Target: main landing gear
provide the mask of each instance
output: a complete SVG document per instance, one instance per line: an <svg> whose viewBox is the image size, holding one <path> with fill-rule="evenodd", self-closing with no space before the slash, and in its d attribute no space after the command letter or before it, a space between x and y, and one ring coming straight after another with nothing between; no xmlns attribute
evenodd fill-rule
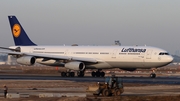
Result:
<svg viewBox="0 0 180 101"><path fill-rule="evenodd" d="M151 78L156 78L155 70L157 69L152 69L152 73L150 75Z"/></svg>
<svg viewBox="0 0 180 101"><path fill-rule="evenodd" d="M105 73L100 69L99 69L96 71L91 72L91 76L94 77L104 77L105 75ZM75 76L75 72L70 72L72 71L68 70L65 72L61 72L61 76L64 77L74 77ZM77 71L77 77L84 77L85 73L85 70L81 71Z"/></svg>
<svg viewBox="0 0 180 101"><path fill-rule="evenodd" d="M101 70L103 69L98 69L96 72L94 71L91 73L92 77L104 77L105 75L106 74L102 71Z"/></svg>
<svg viewBox="0 0 180 101"><path fill-rule="evenodd" d="M61 72L61 76L64 77L74 77L75 76L75 72L70 72L72 71L68 70L65 72ZM84 77L85 72L84 74L84 72L85 70L81 71L77 71L77 76L80 77Z"/></svg>
<svg viewBox="0 0 180 101"><path fill-rule="evenodd" d="M64 77L74 77L75 75L75 73L73 72L61 72L61 76Z"/></svg>

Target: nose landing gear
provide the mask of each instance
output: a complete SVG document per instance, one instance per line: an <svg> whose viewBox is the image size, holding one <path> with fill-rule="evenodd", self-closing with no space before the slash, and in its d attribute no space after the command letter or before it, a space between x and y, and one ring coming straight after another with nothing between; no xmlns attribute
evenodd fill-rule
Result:
<svg viewBox="0 0 180 101"><path fill-rule="evenodd" d="M156 74L155 73L151 73L150 76L152 78L156 78Z"/></svg>
<svg viewBox="0 0 180 101"><path fill-rule="evenodd" d="M150 75L151 78L156 78L156 73L155 75L156 68L154 68L153 67L152 72Z"/></svg>

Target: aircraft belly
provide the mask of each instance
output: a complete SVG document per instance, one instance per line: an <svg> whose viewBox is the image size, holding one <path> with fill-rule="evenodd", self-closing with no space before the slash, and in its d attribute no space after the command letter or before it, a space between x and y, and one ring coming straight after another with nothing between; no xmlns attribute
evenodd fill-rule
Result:
<svg viewBox="0 0 180 101"><path fill-rule="evenodd" d="M164 62L146 62L145 65L145 67L153 68L154 67L161 67L166 65L170 63Z"/></svg>
<svg viewBox="0 0 180 101"><path fill-rule="evenodd" d="M86 69L112 69L112 66L109 64L105 62L103 62L96 64L86 65Z"/></svg>
<svg viewBox="0 0 180 101"><path fill-rule="evenodd" d="M108 64L109 64L114 68L118 68L122 67L129 68L144 67L143 62L108 62Z"/></svg>
<svg viewBox="0 0 180 101"><path fill-rule="evenodd" d="M142 69L147 69L155 67L161 67L168 64L169 63L157 62L107 62L108 64L112 66L112 68L135 68L139 69L137 68Z"/></svg>

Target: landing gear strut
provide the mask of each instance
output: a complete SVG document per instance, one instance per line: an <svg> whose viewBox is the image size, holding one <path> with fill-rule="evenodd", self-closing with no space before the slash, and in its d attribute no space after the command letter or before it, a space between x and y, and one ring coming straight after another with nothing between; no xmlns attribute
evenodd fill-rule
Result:
<svg viewBox="0 0 180 101"><path fill-rule="evenodd" d="M152 73L150 75L151 78L156 78L155 70L157 69L152 69Z"/></svg>
<svg viewBox="0 0 180 101"><path fill-rule="evenodd" d="M104 77L105 75L106 74L102 71L100 70L102 69L98 69L96 72L94 71L91 73L92 77Z"/></svg>
<svg viewBox="0 0 180 101"><path fill-rule="evenodd" d="M77 74L78 77L84 77L84 70L82 71L78 71Z"/></svg>

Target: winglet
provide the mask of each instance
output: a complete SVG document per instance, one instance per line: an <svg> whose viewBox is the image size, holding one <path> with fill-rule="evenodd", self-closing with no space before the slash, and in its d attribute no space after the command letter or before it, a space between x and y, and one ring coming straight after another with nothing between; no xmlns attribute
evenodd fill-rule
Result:
<svg viewBox="0 0 180 101"><path fill-rule="evenodd" d="M21 25L15 16L8 16L9 21L12 33L14 40L15 45L18 46L30 46L37 45L35 44L31 41Z"/></svg>

